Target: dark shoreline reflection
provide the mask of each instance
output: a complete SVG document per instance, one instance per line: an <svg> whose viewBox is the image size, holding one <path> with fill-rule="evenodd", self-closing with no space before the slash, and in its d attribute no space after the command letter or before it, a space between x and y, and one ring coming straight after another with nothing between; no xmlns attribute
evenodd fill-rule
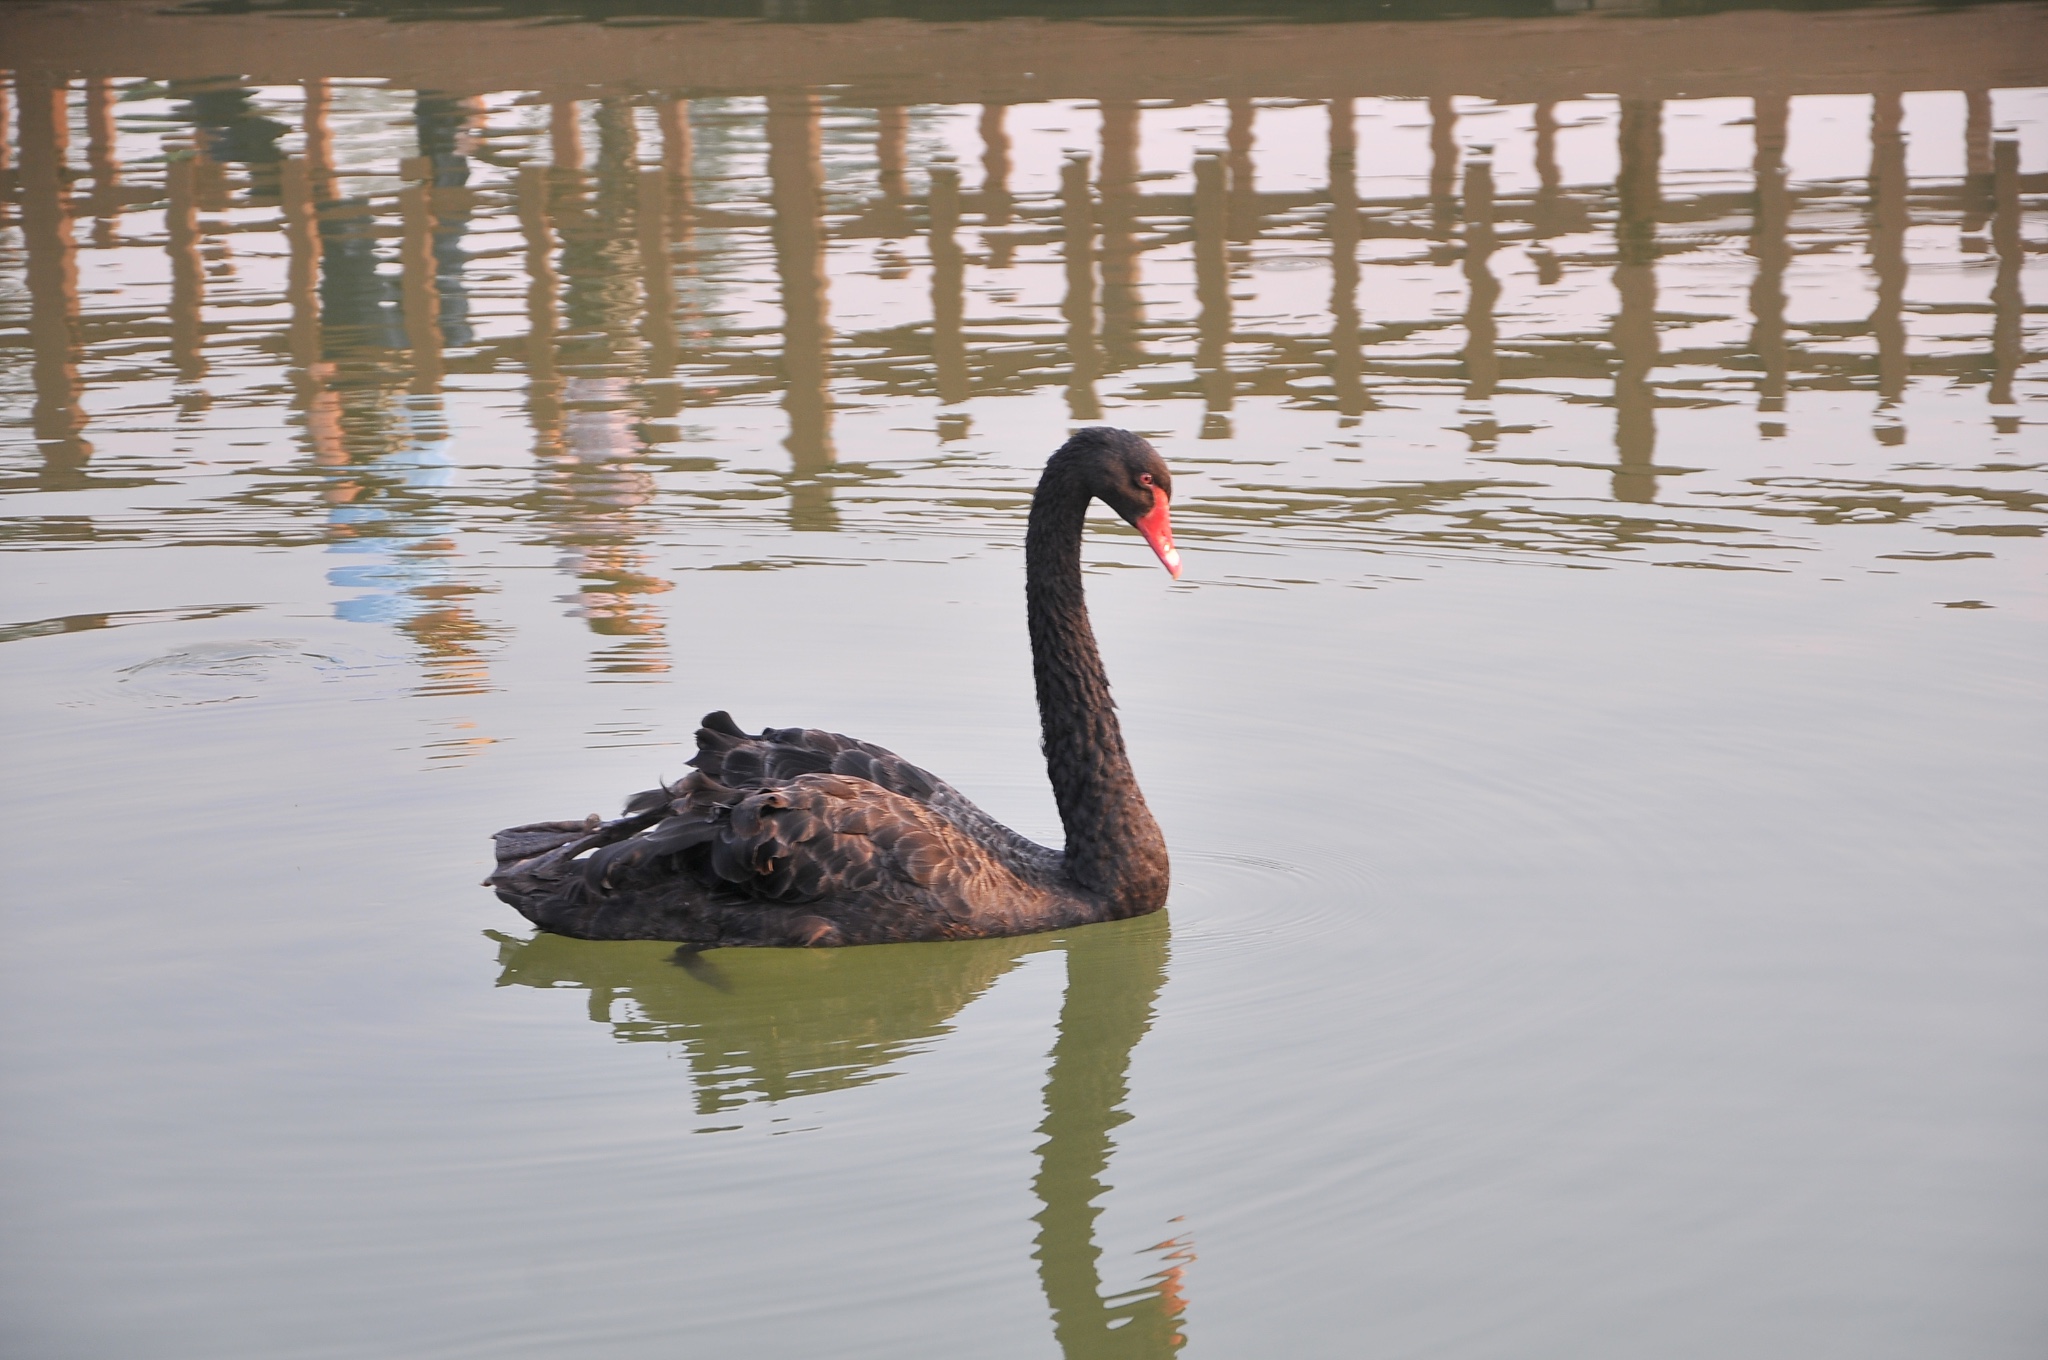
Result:
<svg viewBox="0 0 2048 1360"><path fill-rule="evenodd" d="M679 957L674 946L660 943L594 943L541 933L526 941L489 931L498 945L499 985L587 991L590 1020L607 1025L618 1041L675 1043L688 1058L699 1116L715 1116L761 1099L775 1103L873 1083L893 1064L943 1039L958 1013L1030 954L1056 950L1065 955L1067 981L1047 1075L1033 1191L1040 1204L1033 1257L1065 1360L1165 1357L1183 1345L1184 1269L1192 1255L1185 1232L1147 1249L1165 1264L1136 1289L1104 1296L1101 1249L1094 1240L1116 1128L1132 1118L1126 1109L1131 1057L1150 1026L1169 961L1170 923L1163 914L1051 936L818 951L724 950Z"/></svg>

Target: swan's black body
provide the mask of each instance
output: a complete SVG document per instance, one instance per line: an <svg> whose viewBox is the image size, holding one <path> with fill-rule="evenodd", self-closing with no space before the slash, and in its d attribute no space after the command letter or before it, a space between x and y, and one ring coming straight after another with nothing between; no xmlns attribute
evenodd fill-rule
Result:
<svg viewBox="0 0 2048 1360"><path fill-rule="evenodd" d="M617 820L531 824L496 833L498 867L486 884L542 929L589 939L659 939L699 946L816 946L1018 935L1140 915L1164 906L1169 883L1168 851L1134 779L1085 607L1079 549L1089 502L1099 498L1143 531L1170 570L1179 573L1166 516L1171 476L1149 443L1128 432L1100 428L1080 431L1050 459L1032 502L1026 542L1027 611L1046 759L1066 837L1065 853L1039 846L996 822L955 789L880 747L818 730L789 728L746 735L721 711L704 718L692 775L633 797Z"/></svg>

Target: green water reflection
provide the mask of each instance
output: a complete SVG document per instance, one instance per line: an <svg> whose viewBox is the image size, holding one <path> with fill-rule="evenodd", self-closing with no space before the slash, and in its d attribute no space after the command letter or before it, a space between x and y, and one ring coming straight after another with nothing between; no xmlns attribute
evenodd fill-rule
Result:
<svg viewBox="0 0 2048 1360"><path fill-rule="evenodd" d="M1056 950L1064 956L1067 980L1047 1077L1033 1191L1041 1206L1033 1254L1058 1341L1068 1360L1169 1355L1185 1343L1183 1273L1194 1252L1186 1232L1150 1248L1165 1264L1138 1290L1105 1297L1094 1226L1110 1188L1104 1179L1115 1144L1113 1131L1132 1117L1126 1108L1131 1055L1149 1028L1167 973L1170 925L1163 913L1059 936L823 951L727 950L681 956L668 944L596 943L543 934L524 940L498 935L501 986L585 989L591 1017L623 1041L673 1043L689 1056L699 1115L716 1115L755 1100L784 1101L867 1084L949 1032L955 1015L1029 954Z"/></svg>

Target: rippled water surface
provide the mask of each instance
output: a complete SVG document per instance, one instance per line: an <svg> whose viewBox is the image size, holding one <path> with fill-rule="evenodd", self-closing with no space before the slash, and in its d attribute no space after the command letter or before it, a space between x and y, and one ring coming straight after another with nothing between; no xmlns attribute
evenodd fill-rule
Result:
<svg viewBox="0 0 2048 1360"><path fill-rule="evenodd" d="M182 11L110 2L9 6L0 305L0 634L7 725L4 1334L17 1357L892 1356L2035 1356L2048 1338L2048 919L2043 891L2048 490L2048 8L1597 14L1300 23L665 16L548 22L379 6ZM856 733L935 769L1021 830L1054 841L1022 629L1020 533L1035 470L1072 427L1142 430L1173 464L1185 579L1169 583L1134 533L1098 514L1086 550L1091 598L1139 772L1174 849L1174 897L1161 917L1018 941L703 955L538 935L478 886L493 827L601 810L683 765L702 712Z"/></svg>

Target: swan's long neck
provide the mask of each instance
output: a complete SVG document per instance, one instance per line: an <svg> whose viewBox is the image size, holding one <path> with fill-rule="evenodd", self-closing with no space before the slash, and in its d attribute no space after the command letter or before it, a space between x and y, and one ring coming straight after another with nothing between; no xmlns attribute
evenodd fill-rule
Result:
<svg viewBox="0 0 2048 1360"><path fill-rule="evenodd" d="M1142 797L1129 761L1085 603L1080 560L1081 542L1090 495L1059 459L1046 469L1032 504L1026 541L1027 614L1047 768L1066 835L1064 867L1079 888L1103 900L1113 918L1137 915L1163 906L1170 878L1165 842Z"/></svg>

